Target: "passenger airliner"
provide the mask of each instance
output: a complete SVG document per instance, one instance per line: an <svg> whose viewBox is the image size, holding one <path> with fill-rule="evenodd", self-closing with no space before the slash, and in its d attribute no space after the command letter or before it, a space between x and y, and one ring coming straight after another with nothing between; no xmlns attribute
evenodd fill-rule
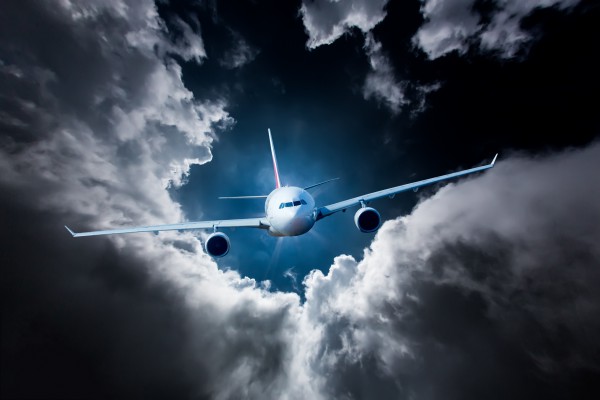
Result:
<svg viewBox="0 0 600 400"><path fill-rule="evenodd" d="M315 202L308 190L336 179L332 179L303 188L292 186L281 186L276 156L270 129L268 130L275 180L275 189L268 195L253 196L219 197L223 199L237 199L266 198L265 205L265 218L255 218L188 222L173 224L136 227L76 233L65 225L65 227L73 237L78 237L142 232L153 232L157 234L161 231L175 230L179 231L205 229L212 229L213 233L208 237L205 243L205 249L208 254L215 258L223 257L229 252L231 244L227 235L217 230L223 228L246 227L264 229L272 236L297 236L308 232L316 222L339 211L345 211L350 207L360 206L354 216L354 223L360 231L367 233L377 231L381 225L381 215L376 209L367 206L371 201L388 196L392 197L398 193L413 189L414 191L423 186L492 168L497 158L497 154L490 164L411 183L390 188L366 194L321 207L316 207Z"/></svg>

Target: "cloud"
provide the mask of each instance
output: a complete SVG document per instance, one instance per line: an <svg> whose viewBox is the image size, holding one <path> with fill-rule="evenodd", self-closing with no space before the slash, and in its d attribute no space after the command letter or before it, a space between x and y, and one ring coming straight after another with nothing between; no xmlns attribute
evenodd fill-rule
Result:
<svg viewBox="0 0 600 400"><path fill-rule="evenodd" d="M575 6L580 0L536 0L526 1L512 0L492 3L491 9L485 16L476 10L478 3L474 0L423 0L421 10L426 21L419 29L412 41L419 47L433 60L453 51L464 54L473 44L486 51L494 51L502 57L513 57L522 46L532 40L531 33L523 31L520 25L522 20L535 10L540 8L557 7L563 9Z"/></svg>
<svg viewBox="0 0 600 400"><path fill-rule="evenodd" d="M219 63L226 68L231 69L239 68L251 62L255 59L259 52L258 50L253 48L238 34L234 34L235 46L224 54Z"/></svg>
<svg viewBox="0 0 600 400"><path fill-rule="evenodd" d="M357 28L365 35L365 42L364 49L369 61L370 69L365 79L363 87L363 96L367 99L374 99L382 103L394 114L398 113L403 105L407 104L402 86L396 80L393 67L390 61L383 51L381 43L374 39L371 30L386 17L385 7L387 0L371 2L367 1L327 1L303 2L300 11L306 31L309 37L306 45L311 50L323 45L330 45L344 34L350 32L352 28Z"/></svg>
<svg viewBox="0 0 600 400"><path fill-rule="evenodd" d="M306 302L301 304L298 294L268 292L268 285L220 268L202 252L199 241L192 234L128 235L88 240L70 238L61 226L67 221L79 229L182 220L180 206L169 197L166 185L182 183L189 164L211 161L210 145L217 132L231 124L226 101L210 102L193 95L183 84L181 68L171 56L182 43L166 34L152 2L71 3L64 1L53 4L0 2L0 80L2 112L11 117L0 121L0 239L3 244L0 289L2 323L0 393L2 397L159 398L273 398L282 399L436 397L553 397L557 388L575 397L582 388L596 390L598 369L598 260L600 186L595 176L600 158L600 145L543 157L517 156L500 161L492 171L445 187L420 203L410 215L386 222L360 261L345 255L337 257L326 275L315 270L305 278Z"/></svg>
<svg viewBox="0 0 600 400"><path fill-rule="evenodd" d="M297 353L312 367L315 381L319 382L326 398L470 398L493 397L530 398L542 395L553 396L558 387L566 393L598 392L600 388L584 377L600 374L597 356L600 324L595 316L600 312L600 297L595 289L600 283L600 252L596 244L600 239L600 184L593 177L600 164L600 145L541 158L511 157L484 174L443 188L432 197L424 200L409 215L384 224L361 261L348 256L338 256L327 274L315 270L304 279L306 290L304 352Z"/></svg>
<svg viewBox="0 0 600 400"><path fill-rule="evenodd" d="M27 34L16 32L19 28L12 26L6 28L6 34L15 33L10 39L2 40L7 68L20 71L21 75L3 74L2 80L18 95L6 99L7 108L23 125L7 129L10 147L4 147L6 161L3 180L10 184L38 179L39 168L45 168L44 181L66 187L44 200L45 205L61 207L69 193L77 193L78 198L70 199L69 206L77 212L99 216L97 223L101 225L115 223L120 218L129 198L133 209L142 196L151 208L163 209L164 216L180 218L178 208L163 189L169 182L179 185L192 164L201 164L210 160L210 146L215 128L228 126L233 122L225 110L225 101L200 101L183 85L180 66L164 53L156 57L155 46L175 51L167 40L153 4L139 2L119 3L112 8L74 6L68 3L51 11L41 7L30 6L30 14L40 25ZM107 213L115 196L123 196L123 203L113 216ZM51 53L45 51L51 34L63 45ZM126 20L119 13L125 8L137 15ZM184 57L197 53L180 44ZM7 6L7 11L19 16L25 13ZM149 217L146 212L132 214L142 219ZM115 25L104 24L103 19L110 21ZM148 39L142 42L131 37ZM92 178L99 184L89 184Z"/></svg>
<svg viewBox="0 0 600 400"><path fill-rule="evenodd" d="M312 50L320 46L332 44L344 34L350 32L352 28L357 28L363 33L365 40L364 49L370 67L363 85L362 92L365 99L373 99L383 105L393 114L397 114L414 102L406 92L415 93L417 106L410 112L414 115L425 110L425 97L432 85L419 86L408 81L400 81L396 76L393 65L383 48L380 42L376 40L372 32L376 25L383 21L386 15L385 7L388 0L376 2L354 1L327 1L303 2L300 11L308 37L307 47Z"/></svg>
<svg viewBox="0 0 600 400"><path fill-rule="evenodd" d="M509 1L504 6L494 13L491 21L482 31L480 35L480 47L486 50L496 50L506 57L514 56L521 47L528 42L533 39L529 32L525 32L521 29L520 24L521 20L530 14L536 9L554 7L561 9L565 9L573 7L579 3L579 0L535 0L526 2L518 1Z"/></svg>
<svg viewBox="0 0 600 400"><path fill-rule="evenodd" d="M460 53L464 53L467 48L467 39L478 29L479 21L479 17L471 12L474 5L474 0L470 0L428 1L426 0L422 2L421 11L426 21L418 31L414 38L415 43L423 49L431 59L437 58L449 52L456 50Z"/></svg>
<svg viewBox="0 0 600 400"><path fill-rule="evenodd" d="M213 137L233 123L227 111L227 100L209 101L196 96L184 86L181 68L171 55L190 60L202 61L201 40L181 23L183 37L170 37L152 1L76 2L37 3L33 2L5 3L0 6L0 70L2 111L12 118L0 121L0 205L2 224L0 236L6 248L2 263L2 342L2 397L159 398L198 398L283 397L278 395L286 384L285 367L299 299L296 294L270 293L259 283L231 271L221 271L203 252L194 234L135 235L84 241L71 239L62 226L65 222L77 229L178 221L184 218L179 205L171 199L166 187L183 183L191 165L210 162Z"/></svg>
<svg viewBox="0 0 600 400"><path fill-rule="evenodd" d="M297 292L299 291L298 282L298 273L294 271L294 267L289 268L283 272L283 276L289 279L290 280L294 291Z"/></svg>
<svg viewBox="0 0 600 400"><path fill-rule="evenodd" d="M365 0L345 1L323 0L321 1L303 2L300 11L304 23L305 29L309 37L307 43L308 49L315 49L322 45L331 44L345 33L349 32L353 28L359 28L364 34L370 31L385 18L386 14L384 8L388 0L369 1Z"/></svg>
<svg viewBox="0 0 600 400"><path fill-rule="evenodd" d="M370 33L365 36L365 48L369 61L371 69L366 78L363 89L363 95L367 99L372 97L382 102L394 113L398 113L403 105L410 103L405 97L402 85L396 81L391 63L385 54L383 53L381 43L377 42Z"/></svg>
<svg viewBox="0 0 600 400"><path fill-rule="evenodd" d="M427 105L426 101L429 94L435 92L441 88L441 82L434 82L436 83L421 85L414 85L413 88L416 93L413 102L413 108L411 111L411 116L414 117L423 112L427 109Z"/></svg>
<svg viewBox="0 0 600 400"><path fill-rule="evenodd" d="M384 52L380 43L374 39L373 35L370 33L365 35L365 49L370 65L370 70L367 74L363 88L363 95L365 99L374 99L388 108L391 113L395 115L406 109L410 109L410 114L413 118L427 109L426 101L429 94L440 89L441 83L437 82L432 84L421 84L407 80L399 82L396 78L391 62Z"/></svg>
<svg viewBox="0 0 600 400"><path fill-rule="evenodd" d="M176 40L174 45L172 45L172 51L187 61L194 59L199 64L206 56L203 40L199 33L195 32L200 30L200 25L197 19L192 18L192 22L195 27L195 31L191 25L187 23L180 18L176 17L173 22L175 26L179 28L180 32L180 38Z"/></svg>

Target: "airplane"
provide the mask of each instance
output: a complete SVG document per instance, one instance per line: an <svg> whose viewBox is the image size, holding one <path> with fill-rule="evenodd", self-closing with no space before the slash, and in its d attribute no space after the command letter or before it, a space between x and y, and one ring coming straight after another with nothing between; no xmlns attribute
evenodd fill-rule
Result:
<svg viewBox="0 0 600 400"><path fill-rule="evenodd" d="M366 205L373 201L385 197L393 198L395 194L409 190L417 191L420 187L492 168L498 155L497 153L491 163L486 165L394 187L358 196L335 203L319 207L315 207L315 201L308 190L337 179L330 179L307 187L285 186L281 185L277 160L270 128L268 130L275 180L275 188L269 195L224 197L219 199L250 199L265 198L265 216L261 218L253 218L187 222L172 224L124 228L77 233L65 225L65 227L73 237L78 237L145 232L155 232L175 230L180 232L188 230L212 229L213 233L206 239L204 248L207 254L214 258L219 258L228 254L231 247L229 237L217 229L243 227L264 229L269 235L279 237L298 236L306 233L320 220L340 211L345 211L351 207L360 206L354 216L355 225L363 234L377 231L382 224L380 212Z"/></svg>

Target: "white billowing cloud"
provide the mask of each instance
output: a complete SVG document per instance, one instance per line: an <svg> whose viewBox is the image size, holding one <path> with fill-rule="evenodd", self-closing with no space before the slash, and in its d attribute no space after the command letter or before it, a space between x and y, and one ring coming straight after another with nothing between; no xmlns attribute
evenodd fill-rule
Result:
<svg viewBox="0 0 600 400"><path fill-rule="evenodd" d="M293 355L289 346L297 330L297 321L300 308L299 297L293 293L270 292L253 279L242 277L235 271L217 269L216 264L204 255L198 241L190 235L178 235L178 239L196 247L194 252L181 251L169 243L169 234L160 238L143 236L127 241L124 250L147 263L153 268L152 273L160 281L167 281L185 299L186 326L182 327L189 334L185 346L188 353L188 363L178 366L181 371L194 377L199 388L210 393L214 399L246 398L291 398L290 393L296 390L303 398L310 389L295 386L295 377L288 375L289 366Z"/></svg>
<svg viewBox="0 0 600 400"><path fill-rule="evenodd" d="M531 40L530 34L522 30L520 26L521 20L537 8L542 8L556 6L564 9L576 5L580 0L508 0L496 3L494 9L491 13L491 21L484 24L480 15L474 10L475 0L422 0L421 12L426 20L413 38L414 43L427 53L430 59L435 59L453 51L463 55L472 44L478 44L482 49L498 51L503 57L511 57L518 51L521 46Z"/></svg>
<svg viewBox="0 0 600 400"><path fill-rule="evenodd" d="M148 2L144 1L112 0L108 1L98 0L87 1L83 4L69 0L59 0L58 2L64 12L68 13L71 19L78 22L91 21L107 13L120 18L127 20L128 28L124 33L128 42L133 46L139 49L145 48L149 51L157 51L163 55L168 52L175 54L187 61L194 60L199 64L206 56L203 41L199 32L200 28L199 22L192 17L190 24L176 16L172 22L178 31L170 33L176 34L176 40L167 40L166 36L169 34L164 21L158 17L156 7L150 7ZM106 46L110 46L107 34L99 37L104 41Z"/></svg>
<svg viewBox="0 0 600 400"><path fill-rule="evenodd" d="M480 45L483 49L490 50L497 50L503 55L507 57L513 56L519 49L524 44L532 39L531 35L520 28L520 24L521 20L537 8L546 8L555 6L564 9L575 6L580 0L541 0L519 1L507 1L503 7L494 14L491 23L484 28L480 35Z"/></svg>
<svg viewBox="0 0 600 400"><path fill-rule="evenodd" d="M510 371L526 362L550 376L564 368L598 370L598 362L588 350L589 340L600 331L600 324L595 316L600 310L600 298L594 289L600 282L600 251L597 244L600 239L600 181L593 178L600 165L600 144L536 160L518 157L499 162L494 168L479 176L446 186L430 198L423 200L410 215L386 222L360 261L346 255L337 257L327 274L315 270L305 278L306 299L301 322L304 334L300 339L297 364L311 365L312 382L318 383L325 397L360 397L362 387L374 388L367 397L463 397L471 388L469 380L461 380L460 390L451 383L453 377L478 375L484 382L496 382L497 373L510 377ZM502 359L508 342L519 355L513 359ZM480 365L479 361L496 355L494 367ZM361 376L361 386L352 385L352 377ZM537 340L540 330L547 339L543 342ZM501 388L491 385L490 395ZM495 334L489 335L489 326L494 326ZM480 348L487 348L483 357Z"/></svg>
<svg viewBox="0 0 600 400"><path fill-rule="evenodd" d="M475 1L473 0L424 0L421 9L421 11L426 20L415 36L414 41L419 46L428 54L430 58L434 59L452 51L456 50L460 53L464 53L467 48L466 40L477 31L479 23L479 17L471 11Z"/></svg>
<svg viewBox="0 0 600 400"><path fill-rule="evenodd" d="M51 300L38 293L38 302L82 303L67 319L71 321L87 320L105 328L100 347L108 350L106 354L85 346L86 336L73 341L72 346L87 354L95 354L106 367L98 381L108 392L147 398L149 386L194 397L209 393L215 398L284 398L289 378L284 371L290 357L288 344L295 330L299 304L297 294L271 293L262 285L233 271L223 271L204 253L193 234L125 235L88 243L70 239L61 224L67 223L77 230L183 221L180 206L170 198L166 185L182 183L191 165L211 161L210 145L217 131L234 123L226 110L226 100L217 102L200 99L183 84L181 68L170 54L201 60L201 40L192 40L183 26L185 39L169 38L152 1L133 1L1 4L0 12L16 25L3 25L0 36L0 87L5 113L13 118L0 121L0 182L3 204L42 213L59 241L71 240L74 247L57 257L48 253L48 235L33 224L23 222L18 229L32 230L42 243L33 243L54 274L44 286L55 291ZM124 323L113 336L105 314L90 312L97 303L118 313L143 299L122 298L119 289L106 289L104 278L117 282L126 274L133 287L144 287L144 276L160 287L166 286L180 302L165 298L160 307L170 308L171 322L157 343L169 342L177 354L154 354L152 339L139 355L127 354L131 347L147 340L154 332L135 337L135 343L128 342ZM142 304L140 322L151 321L164 310L147 310ZM15 35L23 16L32 24L25 35ZM68 312L57 306L56 320ZM29 268L17 262L3 268ZM52 46L52 57L44 57L46 47ZM143 365L145 354L152 354L150 363ZM75 300L70 295L78 290L83 294ZM118 253L117 260L103 258Z"/></svg>
<svg viewBox="0 0 600 400"><path fill-rule="evenodd" d="M403 106L409 103L404 95L402 86L397 81L390 61L383 52L381 44L375 40L371 34L365 35L365 48L369 61L371 69L366 78L363 89L363 95L367 99L372 97L382 102L394 113L398 113Z"/></svg>
<svg viewBox="0 0 600 400"><path fill-rule="evenodd" d="M199 100L183 85L180 66L165 54L175 52L184 58L202 59L203 50L185 23L180 22L185 40L173 45L168 41L163 23L158 16L153 2L116 2L87 4L64 2L55 11L64 24L66 42L58 50L59 56L72 61L74 66L52 60L46 64L31 65L26 57L35 58L44 38L41 34L20 38L25 48L31 47L31 53L15 61L10 68L22 71L21 75L3 74L8 84L24 92L22 97L16 96L13 105L17 115L29 116L29 122L21 130L39 132L38 140L23 150L7 156L12 162L4 172L7 183L32 180L42 167L45 172L43 178L50 182L67 186L54 195L44 197L43 204L55 207L68 206L74 211L91 215L101 227L140 218L137 223L164 218L181 220L180 208L171 201L164 188L169 184L180 185L191 165L205 163L211 159L210 148L215 128L229 126L233 121L225 110L226 103ZM114 200L121 201L114 216L108 210ZM76 194L72 201L65 205L63 197ZM113 20L114 25L102 25L102 18ZM141 209L162 210L151 215ZM139 207L140 196L148 207ZM134 201L129 207L127 197ZM91 186L90 181L101 182Z"/></svg>
<svg viewBox="0 0 600 400"><path fill-rule="evenodd" d="M180 29L181 33L180 39L176 41L172 51L180 56L187 61L194 59L197 63L201 63L202 59L206 58L206 54L202 38L199 33L200 26L199 22L195 19L192 20L195 26L195 31L191 25L187 23L180 18L176 18L174 21L176 26Z"/></svg>
<svg viewBox="0 0 600 400"><path fill-rule="evenodd" d="M409 106L412 102L406 95L407 88L414 89L418 95L418 101L417 108L412 111L413 115L424 110L425 89L411 84L407 81L399 81L396 76L393 65L383 49L382 44L375 39L371 31L378 24L383 21L386 15L385 7L388 0L376 1L333 1L326 0L320 1L303 2L300 11L308 37L307 48L314 49L323 45L329 45L353 28L357 28L363 33L365 40L364 48L370 68L363 85L362 92L365 99L372 99L384 105L393 115L401 112L403 108Z"/></svg>
<svg viewBox="0 0 600 400"><path fill-rule="evenodd" d="M441 85L439 82L431 84L421 84L404 81L399 82L396 77L391 62L383 50L381 43L375 40L372 33L365 34L365 51L369 61L370 69L366 76L363 88L363 95L365 99L373 99L384 105L393 114L398 114L404 109L409 108L411 116L414 117L426 110L426 99L429 94L440 89Z"/></svg>
<svg viewBox="0 0 600 400"><path fill-rule="evenodd" d="M291 282L293 290L297 292L299 291L297 278L298 280L298 273L294 271L294 267L289 268L283 272L283 276L289 279Z"/></svg>
<svg viewBox="0 0 600 400"><path fill-rule="evenodd" d="M378 0L374 1L362 0L343 1L329 0L320 0L316 1L304 1L300 10L306 31L309 37L307 43L308 49L314 49L322 45L330 44L354 27L360 29L363 33L367 33L385 18L386 14L384 8L388 0Z"/></svg>

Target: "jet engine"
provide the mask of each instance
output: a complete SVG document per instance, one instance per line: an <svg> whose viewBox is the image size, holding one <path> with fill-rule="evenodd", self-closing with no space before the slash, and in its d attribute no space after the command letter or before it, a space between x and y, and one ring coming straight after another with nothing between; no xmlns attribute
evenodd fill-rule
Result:
<svg viewBox="0 0 600 400"><path fill-rule="evenodd" d="M213 232L207 239L205 243L205 249L207 253L211 256L215 258L219 258L224 256L229 253L230 245L230 241L227 235L221 232Z"/></svg>
<svg viewBox="0 0 600 400"><path fill-rule="evenodd" d="M369 207L363 207L358 210L355 214L354 218L355 224L360 231L364 233L374 232L380 227L381 223L381 217L378 211L373 208Z"/></svg>

